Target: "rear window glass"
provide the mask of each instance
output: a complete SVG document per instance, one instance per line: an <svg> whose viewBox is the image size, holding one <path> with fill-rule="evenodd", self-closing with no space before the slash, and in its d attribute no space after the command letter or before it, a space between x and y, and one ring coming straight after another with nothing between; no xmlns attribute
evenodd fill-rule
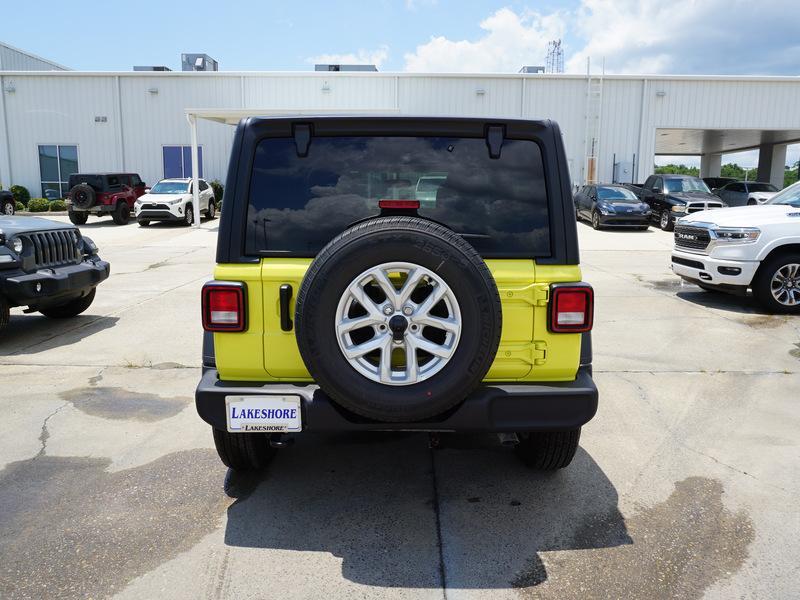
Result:
<svg viewBox="0 0 800 600"><path fill-rule="evenodd" d="M419 215L444 224L463 236L484 256L547 256L550 249L547 196L539 145L529 140L504 140L500 159L490 159L485 139L430 137L317 137L312 139L307 158L298 157L293 138L267 138L257 146L250 186L246 248L248 254L283 253L301 256L314 256L334 237L355 222L380 214L378 202L385 199L416 200L420 202Z"/></svg>

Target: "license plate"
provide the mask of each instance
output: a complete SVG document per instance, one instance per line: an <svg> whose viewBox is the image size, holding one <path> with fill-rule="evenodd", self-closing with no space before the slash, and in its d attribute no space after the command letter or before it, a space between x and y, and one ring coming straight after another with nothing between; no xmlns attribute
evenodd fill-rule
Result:
<svg viewBox="0 0 800 600"><path fill-rule="evenodd" d="M299 396L226 396L226 406L227 426L228 432L261 432L274 433L297 432L301 431L301 413Z"/></svg>

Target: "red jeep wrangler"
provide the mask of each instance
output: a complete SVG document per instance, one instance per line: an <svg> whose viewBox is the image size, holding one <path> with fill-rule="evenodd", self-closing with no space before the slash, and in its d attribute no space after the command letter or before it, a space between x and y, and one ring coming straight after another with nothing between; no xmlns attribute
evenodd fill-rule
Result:
<svg viewBox="0 0 800 600"><path fill-rule="evenodd" d="M136 173L107 173L105 174L73 174L69 176L69 187L68 212L71 223L78 225L85 224L90 213L99 216L110 214L116 224L121 225L127 224L136 199L144 194L146 185Z"/></svg>

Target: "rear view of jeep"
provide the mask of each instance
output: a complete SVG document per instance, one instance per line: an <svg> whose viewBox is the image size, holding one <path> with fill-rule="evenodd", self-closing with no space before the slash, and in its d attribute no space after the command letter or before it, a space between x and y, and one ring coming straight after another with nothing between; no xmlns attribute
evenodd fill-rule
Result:
<svg viewBox="0 0 800 600"><path fill-rule="evenodd" d="M203 287L204 372L196 393L197 412L211 427L221 460L233 470L259 469L293 436L308 432L406 431L491 433L515 448L522 461L538 470L551 470L567 467L576 452L582 427L597 412L598 392L591 378L592 288L581 281L576 228L566 161L558 125L545 121L388 117L322 117L314 118L248 118L239 123L234 140L218 242L215 279Z"/></svg>

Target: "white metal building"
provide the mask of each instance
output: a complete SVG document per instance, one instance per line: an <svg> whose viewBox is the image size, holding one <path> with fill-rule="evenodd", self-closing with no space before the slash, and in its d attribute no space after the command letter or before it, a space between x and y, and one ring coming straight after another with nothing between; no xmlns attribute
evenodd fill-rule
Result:
<svg viewBox="0 0 800 600"><path fill-rule="evenodd" d="M38 197L44 188L58 189L71 171L137 171L148 184L166 176L191 174L191 135L186 114L198 116L199 169L203 178L225 180L234 125L242 115L305 112L377 112L424 115L495 116L556 120L561 126L574 183L588 180L642 181L652 170L655 155L701 155L702 175L719 175L722 153L760 148L759 178L782 185L787 143L800 141L800 77L607 76L602 79L571 75L519 74L401 74L370 72L254 72L131 72L105 73L15 70L24 68L12 61L0 74L0 185L22 184Z"/></svg>

